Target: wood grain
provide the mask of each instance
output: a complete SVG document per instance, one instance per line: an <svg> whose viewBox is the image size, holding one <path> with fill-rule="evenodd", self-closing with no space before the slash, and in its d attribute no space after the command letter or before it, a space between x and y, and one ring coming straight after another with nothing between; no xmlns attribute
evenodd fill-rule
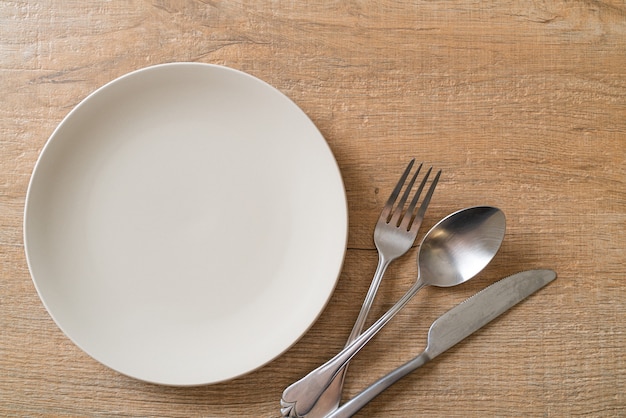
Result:
<svg viewBox="0 0 626 418"><path fill-rule="evenodd" d="M427 366L395 385L360 412L359 416L399 417L416 416L623 416L626 412L626 297L624 252L626 237L626 6L623 1L552 0L524 2L404 1L211 1L207 0L95 1L0 1L0 213L0 416L278 416L281 389L334 354L346 339L378 259L372 241L373 225L395 180L411 156L445 170L422 231L447 213L469 205L489 204L501 207L508 216L507 238L497 258L479 277L453 290L425 289L353 362L346 384L347 398L423 349L428 324L453 305L497 279L520 270L537 267L554 268L559 274L557 281ZM344 269L329 305L313 328L279 360L233 382L198 388L168 388L141 383L115 373L86 356L59 331L40 302L26 267L22 238L22 214L29 177L42 146L61 119L90 92L118 76L149 65L177 61L193 61L228 65L263 79L289 96L311 117L331 146L344 177L350 213L349 242ZM379 315L403 293L416 272L414 251L390 268L373 311Z"/></svg>

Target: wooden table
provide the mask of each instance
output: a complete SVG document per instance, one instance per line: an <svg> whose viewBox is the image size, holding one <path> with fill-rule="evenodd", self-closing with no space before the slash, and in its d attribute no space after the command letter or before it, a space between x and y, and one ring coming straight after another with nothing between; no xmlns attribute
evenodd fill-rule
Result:
<svg viewBox="0 0 626 418"><path fill-rule="evenodd" d="M467 2L459 1L242 1L156 0L146 1L0 1L0 211L0 416L277 416L282 389L334 354L345 343L378 260L371 233L384 201L410 156L445 171L424 223L422 233L448 213L466 206L488 204L503 208L508 220L506 240L492 264L473 280L453 289L426 288L352 363L345 388L347 398L422 350L429 324L449 308L499 278L528 268L554 268L559 279L462 343L392 387L359 413L362 417L453 416L623 416L626 412L626 67L626 4L622 1ZM22 236L22 219L26 188L37 156L56 125L85 95L118 76L149 65L176 61L191 61L219 64L243 70L275 86L296 102L318 126L335 154L345 182L350 218L348 248L343 271L330 303L312 329L277 361L232 382L203 387L175 388L143 384L105 368L73 345L54 324L38 298L26 267ZM415 249L391 267L378 295L372 318L383 312L404 292L416 273Z"/></svg>

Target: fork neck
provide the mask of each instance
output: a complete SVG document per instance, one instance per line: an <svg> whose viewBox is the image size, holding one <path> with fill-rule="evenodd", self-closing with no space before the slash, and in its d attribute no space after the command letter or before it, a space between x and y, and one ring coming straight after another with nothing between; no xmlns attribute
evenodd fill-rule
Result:
<svg viewBox="0 0 626 418"><path fill-rule="evenodd" d="M390 259L379 252L378 264L371 283L360 310L359 314L348 339L347 344L355 340L360 334L363 329L366 320L381 282L385 272L392 259Z"/></svg>

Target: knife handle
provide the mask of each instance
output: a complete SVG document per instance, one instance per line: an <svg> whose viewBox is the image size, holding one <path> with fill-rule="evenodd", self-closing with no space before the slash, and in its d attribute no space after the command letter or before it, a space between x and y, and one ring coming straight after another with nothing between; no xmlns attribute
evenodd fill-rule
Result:
<svg viewBox="0 0 626 418"><path fill-rule="evenodd" d="M327 416L326 418L347 418L352 416L378 395L402 378L423 365L431 359L426 350L417 356L378 380L372 384L352 399Z"/></svg>

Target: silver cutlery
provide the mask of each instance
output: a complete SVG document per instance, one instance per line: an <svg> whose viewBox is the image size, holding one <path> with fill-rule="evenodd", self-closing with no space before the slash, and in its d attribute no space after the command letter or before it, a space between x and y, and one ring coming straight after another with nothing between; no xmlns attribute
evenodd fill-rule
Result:
<svg viewBox="0 0 626 418"><path fill-rule="evenodd" d="M360 311L347 341L346 346L356 339L362 330L385 271L391 262L403 255L412 247L432 196L441 174L441 169L437 172L420 206L417 206L420 196L431 173L432 166L426 173L414 194L406 211L405 206L409 198L418 175L423 167L421 163L406 186L400 198L400 194L416 160L412 158L396 185L383 208L374 230L374 242L378 252L378 265ZM347 364L335 377L332 382L315 404L312 410L307 414L307 418L319 418L324 417L337 408L341 400L344 377L347 370Z"/></svg>
<svg viewBox="0 0 626 418"><path fill-rule="evenodd" d="M421 288L427 285L446 287L457 285L469 280L477 274L488 264L498 251L504 237L506 221L503 212L495 207L481 206L463 209L448 216L435 225L426 235L422 241L418 254L418 273L416 281L400 300L370 327L333 358L284 390L281 401L281 411L283 416L302 417L311 411L316 402L338 373L365 344L393 318Z"/></svg>
<svg viewBox="0 0 626 418"><path fill-rule="evenodd" d="M556 273L551 270L530 270L510 276L491 285L455 307L434 321L428 332L427 345L424 351L409 361L375 382L331 414L326 418L345 418L350 417L378 395L402 378L436 357L461 341L503 313L552 281L556 278Z"/></svg>

